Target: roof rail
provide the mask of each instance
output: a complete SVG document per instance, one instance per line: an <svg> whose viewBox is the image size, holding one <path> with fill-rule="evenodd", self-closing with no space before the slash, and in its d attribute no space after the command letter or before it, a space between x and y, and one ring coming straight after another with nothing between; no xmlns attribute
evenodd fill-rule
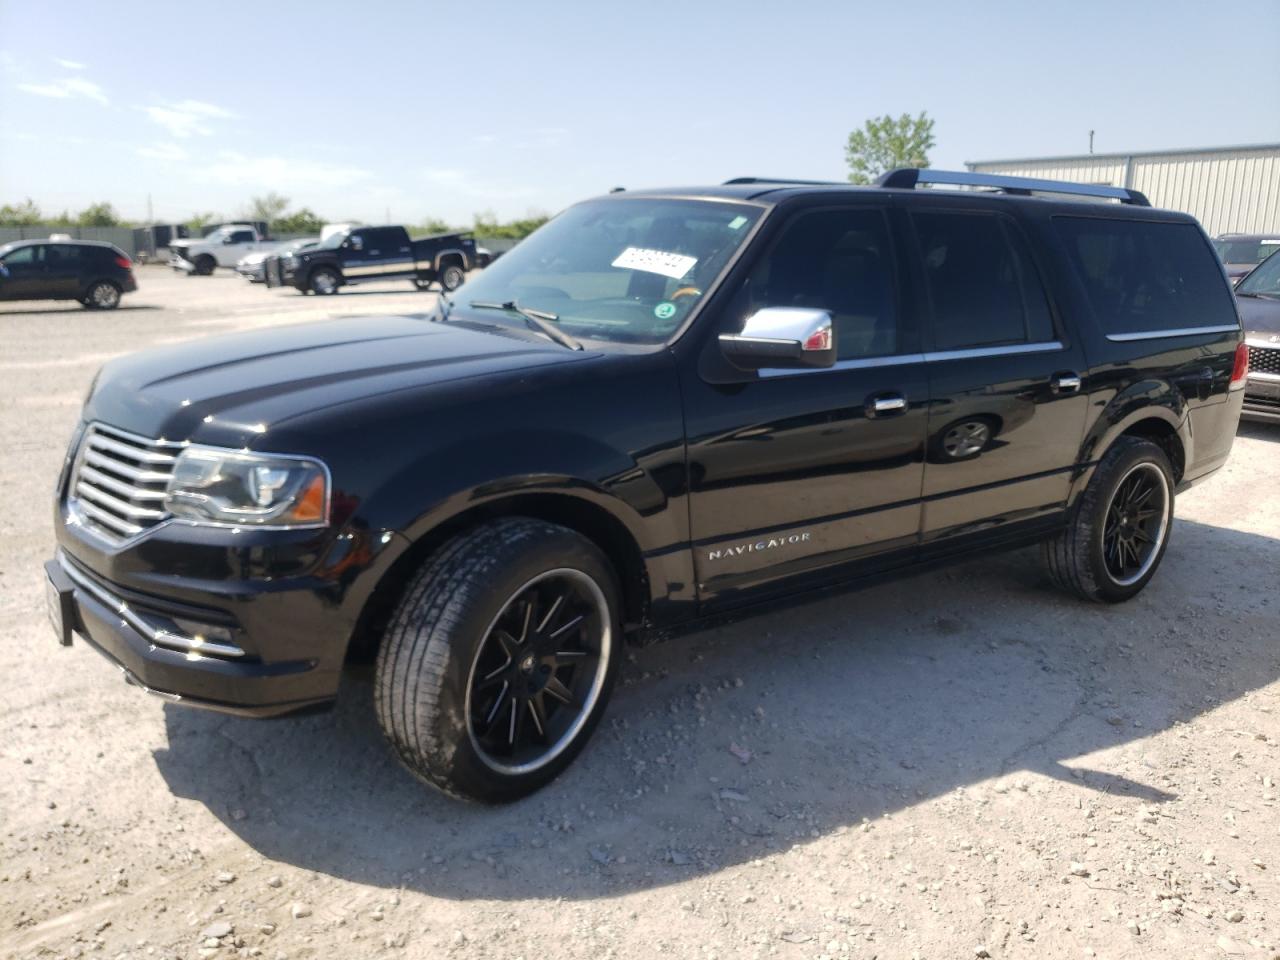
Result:
<svg viewBox="0 0 1280 960"><path fill-rule="evenodd" d="M883 174L876 182L878 187L913 189L919 184L939 184L986 187L1017 195L1029 195L1033 192L1095 197L1119 200L1123 204L1150 206L1148 199L1139 191L1117 187L974 172L963 172L910 168L899 168Z"/></svg>
<svg viewBox="0 0 1280 960"><path fill-rule="evenodd" d="M757 177L739 177L724 181L723 185L764 184L774 183L779 184L812 185L841 185L836 181L825 181L805 180L789 178Z"/></svg>

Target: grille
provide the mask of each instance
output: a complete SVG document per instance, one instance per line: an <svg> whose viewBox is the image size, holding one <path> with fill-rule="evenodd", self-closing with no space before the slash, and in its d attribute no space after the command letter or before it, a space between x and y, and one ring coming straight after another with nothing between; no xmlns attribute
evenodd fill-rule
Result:
<svg viewBox="0 0 1280 960"><path fill-rule="evenodd" d="M1267 348L1250 345L1249 350L1249 366L1250 372L1254 372L1280 375L1280 348Z"/></svg>
<svg viewBox="0 0 1280 960"><path fill-rule="evenodd" d="M72 477L69 502L87 527L109 542L120 543L169 518L163 507L165 490L173 469L180 443L152 440L95 423L88 429L80 447Z"/></svg>

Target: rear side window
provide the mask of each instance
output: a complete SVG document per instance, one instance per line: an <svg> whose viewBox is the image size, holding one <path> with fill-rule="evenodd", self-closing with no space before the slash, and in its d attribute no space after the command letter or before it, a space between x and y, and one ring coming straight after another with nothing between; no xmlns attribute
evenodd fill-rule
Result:
<svg viewBox="0 0 1280 960"><path fill-rule="evenodd" d="M67 266L79 263L82 248L78 246L69 244L52 244L45 247L44 261L48 265L53 266L58 265Z"/></svg>
<svg viewBox="0 0 1280 960"><path fill-rule="evenodd" d="M230 242L235 244L242 243L247 243L254 242L255 236L252 231L236 231L231 234Z"/></svg>
<svg viewBox="0 0 1280 960"><path fill-rule="evenodd" d="M1085 288L1094 311L1106 334L1144 333L1237 323L1234 305L1218 261L1194 224L1059 216L1054 220Z"/></svg>
<svg viewBox="0 0 1280 960"><path fill-rule="evenodd" d="M934 349L947 350L1030 343L1052 342L1055 338L1047 297L1024 240L1017 228L1003 216L973 213L925 212L912 214L923 262L923 270L932 307Z"/></svg>

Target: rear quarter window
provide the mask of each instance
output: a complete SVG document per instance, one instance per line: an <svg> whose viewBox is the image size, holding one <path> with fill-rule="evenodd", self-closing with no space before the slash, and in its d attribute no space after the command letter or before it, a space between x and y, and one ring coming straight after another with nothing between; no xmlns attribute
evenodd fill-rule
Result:
<svg viewBox="0 0 1280 960"><path fill-rule="evenodd" d="M1237 323L1234 304L1215 253L1194 224L1062 216L1053 218L1097 318L1107 334L1144 333Z"/></svg>

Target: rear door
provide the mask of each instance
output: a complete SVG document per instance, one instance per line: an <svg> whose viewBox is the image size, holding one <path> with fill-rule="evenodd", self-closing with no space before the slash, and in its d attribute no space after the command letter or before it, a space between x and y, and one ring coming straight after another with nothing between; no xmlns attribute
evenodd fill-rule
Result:
<svg viewBox="0 0 1280 960"><path fill-rule="evenodd" d="M768 306L813 307L831 312L839 357L833 368L801 370L766 369L752 375L728 368L713 337L704 348L702 367L685 384L694 561L701 603L708 610L846 577L868 562L887 563L889 553L905 564L915 553L920 519L920 488L928 390L915 313L902 298L898 247L886 201L804 209L792 214L765 247L713 325L716 332L737 332L751 313Z"/></svg>
<svg viewBox="0 0 1280 960"><path fill-rule="evenodd" d="M1014 218L996 210L953 205L933 208L912 203L909 217L914 236L913 270L928 309L927 354L931 386L924 477L923 543L926 548L965 535L997 532L1011 522L1052 518L1064 505L1083 436L1088 401L1081 388L1087 365L1080 341L1067 335L1025 231Z"/></svg>
<svg viewBox="0 0 1280 960"><path fill-rule="evenodd" d="M43 246L43 270L44 280L49 291L48 296L61 299L78 299L83 291L81 276L84 266L83 258L87 251L78 245L69 243L52 243Z"/></svg>

